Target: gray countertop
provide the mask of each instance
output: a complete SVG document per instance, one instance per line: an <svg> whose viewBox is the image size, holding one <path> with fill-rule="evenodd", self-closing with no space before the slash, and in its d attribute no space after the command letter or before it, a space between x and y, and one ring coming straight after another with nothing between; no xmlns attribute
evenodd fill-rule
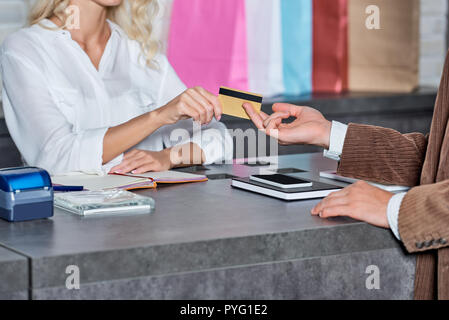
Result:
<svg viewBox="0 0 449 320"><path fill-rule="evenodd" d="M338 218L325 220L309 215L317 200L287 202L231 188L229 179L184 185L164 186L155 190L139 191L157 200L154 214L116 217L95 217L85 218L58 211L52 219L12 224L0 220L0 243L14 249L31 260L31 285L33 289L55 287L63 287L66 279L65 267L72 264L79 266L83 275L83 283L87 283L206 270L316 257L327 256L374 250L391 249L402 250L390 231L374 227L345 218ZM336 165L334 161L322 158L321 154L280 156L278 163L279 168L294 168L310 171L294 175L318 179L319 170L334 169ZM223 165L196 169L209 175L220 174L243 176L258 172L261 168L244 165Z"/></svg>
<svg viewBox="0 0 449 320"><path fill-rule="evenodd" d="M0 246L0 300L8 298L21 299L26 299L28 296L29 281L28 270L28 260L27 258L8 249Z"/></svg>
<svg viewBox="0 0 449 320"><path fill-rule="evenodd" d="M414 256L407 255L402 246L389 231L345 218L324 220L310 216L310 210L319 200L286 202L231 188L229 179L222 179L225 175L243 177L267 168L242 165L224 165L182 169L211 176L208 182L188 185L162 186L156 190L141 191L157 200L154 214L141 216L82 218L57 210L52 219L12 224L0 220L0 255L0 298L126 298L246 298L381 298L410 298L413 293ZM279 97L264 101L263 110L270 112L272 103L278 101L316 107L329 118L344 122L366 123L391 127L403 132L428 132L436 94L434 88L421 88L410 94L372 93L313 94L300 97ZM293 168L308 171L294 175L317 179L319 170L336 169L335 161L322 158L321 154L282 155L277 164L288 172ZM2 115L0 101L0 149L3 153L2 166L20 165L20 156L11 140ZM376 293L357 286L364 281L365 266L370 263L377 265L390 277L384 282L385 289ZM66 267L73 264L79 266L84 290L80 293L66 291ZM248 121L224 116L223 120L229 128L240 128L244 130L251 126ZM309 152L317 149L301 146L280 147L279 154Z"/></svg>

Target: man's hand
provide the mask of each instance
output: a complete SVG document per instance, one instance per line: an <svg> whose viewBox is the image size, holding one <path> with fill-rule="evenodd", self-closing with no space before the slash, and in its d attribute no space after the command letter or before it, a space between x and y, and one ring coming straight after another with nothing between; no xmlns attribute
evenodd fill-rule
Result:
<svg viewBox="0 0 449 320"><path fill-rule="evenodd" d="M172 168L172 164L170 160L170 149L166 149L158 152L152 151L147 151L135 149L125 154L122 163L114 167L110 171L110 173L128 173L139 174L147 172L157 172L164 171L168 170Z"/></svg>
<svg viewBox="0 0 449 320"><path fill-rule="evenodd" d="M273 105L273 109L274 113L269 116L263 112L257 113L250 103L245 103L243 106L246 112L258 129L264 130L266 134L278 139L280 144L284 145L295 144L307 144L320 146L326 149L329 149L329 143L331 127L331 122L325 119L321 113L313 108L297 106L283 103L277 103ZM282 123L283 120L291 117L297 118L291 123Z"/></svg>
<svg viewBox="0 0 449 320"><path fill-rule="evenodd" d="M311 211L312 215L318 215L323 218L342 216L347 216L357 220L363 221L379 227L389 228L387 216L387 210L388 204L393 195L392 193L383 190L372 186L366 182L360 181L337 192L332 193L324 199L316 206Z"/></svg>

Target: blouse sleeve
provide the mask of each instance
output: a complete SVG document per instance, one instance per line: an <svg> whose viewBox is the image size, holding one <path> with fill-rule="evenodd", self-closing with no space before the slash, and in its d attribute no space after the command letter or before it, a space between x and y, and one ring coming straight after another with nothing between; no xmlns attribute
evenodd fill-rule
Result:
<svg viewBox="0 0 449 320"><path fill-rule="evenodd" d="M190 119L180 121L173 125L168 125L162 128L164 142L164 146L167 148L177 145L192 142L200 146L204 153L206 159L205 164L209 164L232 160L233 154L233 140L226 127L223 123L219 122L214 119L207 125L199 127ZM164 55L160 59L163 76L158 105L163 106L187 89Z"/></svg>
<svg viewBox="0 0 449 320"><path fill-rule="evenodd" d="M39 68L25 56L19 56L15 53L3 51L1 55L1 69L3 81L3 104L5 116L10 133L16 145L28 164L46 169L52 174L61 174L76 171L96 173L102 173L102 163L103 141L107 128L99 128L75 133L71 125L59 109L48 88L46 80Z"/></svg>

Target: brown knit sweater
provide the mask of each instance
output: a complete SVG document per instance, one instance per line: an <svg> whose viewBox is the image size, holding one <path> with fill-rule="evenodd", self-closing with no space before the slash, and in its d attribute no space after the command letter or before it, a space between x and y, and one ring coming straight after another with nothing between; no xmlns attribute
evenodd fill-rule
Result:
<svg viewBox="0 0 449 320"><path fill-rule="evenodd" d="M418 255L415 282L415 299L432 299L437 297L441 299L449 299L449 136L449 58L447 58L436 102L430 135L426 136L418 133L406 134L401 134L395 130L373 126L353 124L349 125L338 170L338 174L346 176L383 183L406 185L413 187L404 198L399 213L399 232L402 240L407 250L412 253L426 251Z"/></svg>

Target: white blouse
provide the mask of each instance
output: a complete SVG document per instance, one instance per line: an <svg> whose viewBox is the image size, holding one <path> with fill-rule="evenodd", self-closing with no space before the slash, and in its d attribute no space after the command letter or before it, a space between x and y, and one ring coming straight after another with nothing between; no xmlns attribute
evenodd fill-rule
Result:
<svg viewBox="0 0 449 320"><path fill-rule="evenodd" d="M97 71L87 55L76 42L71 39L70 32L63 30L50 30L38 25L23 29L9 36L1 46L0 59L3 82L3 105L6 121L12 137L27 164L44 168L52 174L62 174L70 172L82 172L104 174L114 165L121 163L122 155L102 167L103 139L108 128L121 124L133 118L163 106L186 89L164 55L159 54L155 58L158 68L150 68L145 65L138 42L129 39L123 30L117 25L109 21L112 32ZM206 157L206 164L232 158L232 139L223 124L214 120L208 125L202 127L200 139L192 139L193 121L190 119L160 128L135 147L141 149L155 151L190 141L200 143ZM187 129L191 137L172 141L176 138L170 136L174 129ZM49 20L43 20L42 25L55 29L55 25Z"/></svg>

